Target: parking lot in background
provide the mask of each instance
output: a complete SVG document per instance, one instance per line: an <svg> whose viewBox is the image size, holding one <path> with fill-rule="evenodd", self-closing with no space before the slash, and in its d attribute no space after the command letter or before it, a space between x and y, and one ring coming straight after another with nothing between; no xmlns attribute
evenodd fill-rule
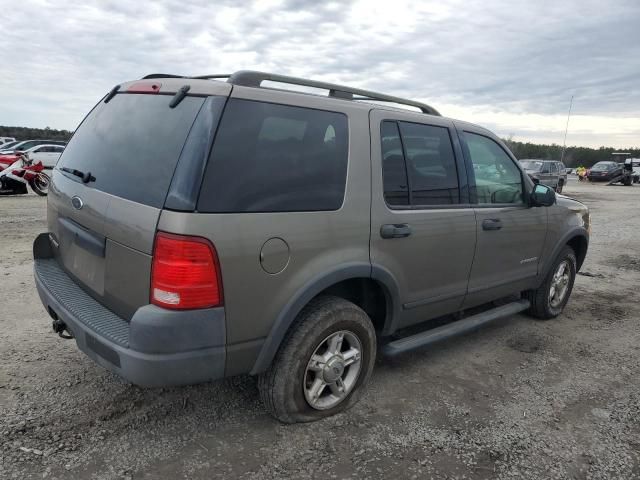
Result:
<svg viewBox="0 0 640 480"><path fill-rule="evenodd" d="M0 245L0 275L4 296L0 311L0 407L0 478L207 478L373 478L505 478L515 475L531 478L637 478L640 474L640 253L640 186L625 187L579 182L571 175L563 193L589 205L593 227L589 253L564 314L552 321L536 321L523 315L507 318L473 334L391 360L379 358L367 395L352 410L314 424L282 425L264 413L253 378L241 377L194 387L149 390L128 385L90 360L70 341L60 339L51 332L50 320L39 301L33 281L31 245L36 234L46 230L45 199L34 195L0 198L2 241Z"/></svg>

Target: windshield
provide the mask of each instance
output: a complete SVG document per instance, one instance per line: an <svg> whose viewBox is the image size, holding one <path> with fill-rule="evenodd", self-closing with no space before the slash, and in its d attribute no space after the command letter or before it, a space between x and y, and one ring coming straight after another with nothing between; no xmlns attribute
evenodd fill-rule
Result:
<svg viewBox="0 0 640 480"><path fill-rule="evenodd" d="M525 160L520 161L520 162L523 168L528 171L539 171L542 169L543 163L542 161L526 160Z"/></svg>
<svg viewBox="0 0 640 480"><path fill-rule="evenodd" d="M609 170L615 167L616 164L612 162L597 162L591 169L591 170L596 171L604 171Z"/></svg>
<svg viewBox="0 0 640 480"><path fill-rule="evenodd" d="M70 174L68 170L79 170L96 178L86 186L126 199L158 208L162 207L184 143L196 116L205 98L188 96L174 108L169 107L170 97L163 95L131 94L118 94L107 103L100 102L82 123L66 147L56 168L74 180L80 181L77 175Z"/></svg>

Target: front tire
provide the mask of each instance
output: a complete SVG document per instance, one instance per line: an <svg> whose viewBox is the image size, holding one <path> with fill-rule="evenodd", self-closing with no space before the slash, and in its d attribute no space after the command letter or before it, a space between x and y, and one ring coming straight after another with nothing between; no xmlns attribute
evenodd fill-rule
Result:
<svg viewBox="0 0 640 480"><path fill-rule="evenodd" d="M536 318L545 320L554 318L561 314L570 296L575 280L577 269L577 262L574 250L570 246L565 246L558 256L543 283L539 288L525 292L525 297L532 303L527 313Z"/></svg>
<svg viewBox="0 0 640 480"><path fill-rule="evenodd" d="M367 314L356 305L339 297L323 296L312 301L300 313L294 325L283 341L270 369L259 377L258 384L261 398L267 411L276 418L285 423L309 422L330 416L350 408L359 400L372 373L376 355L376 337L374 328Z"/></svg>
<svg viewBox="0 0 640 480"><path fill-rule="evenodd" d="M31 187L36 194L40 196L47 196L50 182L50 177L46 174L42 173L38 173L35 178L32 179L29 183Z"/></svg>

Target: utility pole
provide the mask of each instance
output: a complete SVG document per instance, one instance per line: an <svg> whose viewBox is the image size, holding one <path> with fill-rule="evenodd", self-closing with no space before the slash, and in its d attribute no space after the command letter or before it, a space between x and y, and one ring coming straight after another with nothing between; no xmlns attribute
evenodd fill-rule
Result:
<svg viewBox="0 0 640 480"><path fill-rule="evenodd" d="M570 102L567 119L565 132L563 146L561 157L561 162L565 161L564 160L565 151L566 147L566 141L568 130L569 121L571 113L572 108L572 104L574 96L572 94L570 101Z"/></svg>

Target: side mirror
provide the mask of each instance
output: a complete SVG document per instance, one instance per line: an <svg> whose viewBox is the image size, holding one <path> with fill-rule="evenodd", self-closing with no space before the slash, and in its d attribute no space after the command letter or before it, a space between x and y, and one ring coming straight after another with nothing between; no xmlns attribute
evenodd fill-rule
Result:
<svg viewBox="0 0 640 480"><path fill-rule="evenodd" d="M543 206L547 207L552 205L556 203L556 196L554 190L549 187L545 185L540 184L536 184L530 196L531 204L533 206Z"/></svg>

